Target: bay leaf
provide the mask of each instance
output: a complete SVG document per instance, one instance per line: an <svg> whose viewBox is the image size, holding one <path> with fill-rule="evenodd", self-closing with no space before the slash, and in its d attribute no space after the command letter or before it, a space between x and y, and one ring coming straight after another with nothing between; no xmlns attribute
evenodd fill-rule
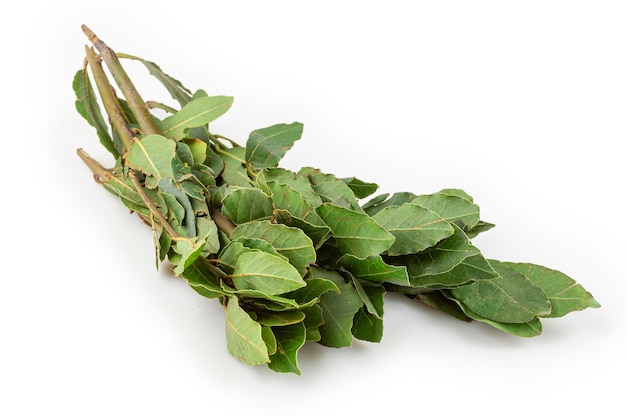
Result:
<svg viewBox="0 0 626 417"><path fill-rule="evenodd" d="M286 293L305 286L306 284L296 269L288 262L277 256L260 251L252 251L241 254L237 260L233 273L229 276L232 280L236 289L253 289L269 295L277 295Z"/></svg>
<svg viewBox="0 0 626 417"><path fill-rule="evenodd" d="M547 296L552 307L550 314L540 316L545 317L554 318L561 317L573 311L579 311L589 307L594 308L600 307L600 304L577 282L562 272L541 266L529 263L524 263L502 262L503 265L518 272L527 278L540 288Z"/></svg>
<svg viewBox="0 0 626 417"><path fill-rule="evenodd" d="M477 281L473 283L449 290L452 295L471 311L488 320L501 323L523 323L528 322L539 316L549 315L551 310L550 301L541 288L532 283L528 278L498 261L488 260L491 265L501 278ZM467 310L463 309L468 315Z"/></svg>
<svg viewBox="0 0 626 417"><path fill-rule="evenodd" d="M172 168L172 163L174 159L176 150L176 144L175 142L160 135L155 134L148 135L139 140L135 140L129 149L126 158L126 162L129 167L143 172L148 177L146 180L146 186L150 188L155 188L160 180L166 178L172 178L174 175Z"/></svg>
<svg viewBox="0 0 626 417"><path fill-rule="evenodd" d="M191 128L205 125L213 121L226 112L231 106L233 102L233 97L225 96L212 96L208 97L200 97L193 100L184 105L178 112L164 119L160 123L160 128L163 135L171 139L178 140L182 139L186 136L187 130Z"/></svg>
<svg viewBox="0 0 626 417"><path fill-rule="evenodd" d="M258 188L253 188L233 186L227 188L226 193L222 199L222 214L228 218L233 224L238 225L255 220L272 218L273 210L272 199L266 194Z"/></svg>
<svg viewBox="0 0 626 417"><path fill-rule="evenodd" d="M302 123L296 122L289 124L278 124L261 129L254 130L249 136L246 145L245 160L257 169L276 167L285 154L287 150L291 149L295 141L299 140L302 137L303 127Z"/></svg>
<svg viewBox="0 0 626 417"><path fill-rule="evenodd" d="M269 368L276 372L301 374L298 364L298 353L306 341L306 328L303 322L287 326L277 327L272 329L276 339L277 348L275 353L270 356Z"/></svg>
<svg viewBox="0 0 626 417"><path fill-rule="evenodd" d="M352 345L352 327L355 314L360 310L363 305L363 301L351 283L345 281L341 275L334 271L327 271L323 273L321 268L316 272L325 279L331 280L339 289L340 293L326 292L320 296L319 305L321 308L324 321L323 325L319 327L320 337L319 343L326 346L333 347L343 347Z"/></svg>
<svg viewBox="0 0 626 417"><path fill-rule="evenodd" d="M395 240L394 236L378 224L378 223L365 213L358 213L349 209L328 203L324 203L316 209L319 215L332 231L332 236L337 243L338 247L343 253L353 255L359 258L365 258L380 254L390 248Z"/></svg>
<svg viewBox="0 0 626 417"><path fill-rule="evenodd" d="M316 252L313 246L313 242L302 230L281 224L277 224L267 220L256 220L238 225L231 234L231 239L235 240L241 237L262 239L268 242L282 255L286 256L291 264L297 269L302 277L306 273L308 266L316 261Z"/></svg>
<svg viewBox="0 0 626 417"><path fill-rule="evenodd" d="M267 348L262 336L262 329L261 325L253 320L239 305L237 296L229 296L227 304L225 308L226 314L226 338L228 351L232 356L249 365L259 365L270 361Z"/></svg>
<svg viewBox="0 0 626 417"><path fill-rule="evenodd" d="M421 195L414 199L411 203L431 210L450 223L456 223L462 228L472 229L480 220L479 207L473 203L472 199L461 190L451 189L445 189L438 192L427 195Z"/></svg>
<svg viewBox="0 0 626 417"><path fill-rule="evenodd" d="M386 264L380 255L375 255L362 259L358 258L354 255L346 254L339 259L338 264L346 269L356 277L362 279L378 283L388 283L403 286L409 286L410 284L406 266L399 266Z"/></svg>
<svg viewBox="0 0 626 417"><path fill-rule="evenodd" d="M426 208L413 204L405 203L404 205L385 207L374 215L372 217L377 223L394 236L395 240L392 246L387 250L387 254L393 256L411 254L423 251L435 245L439 242L454 234L454 228L446 221L436 213Z"/></svg>

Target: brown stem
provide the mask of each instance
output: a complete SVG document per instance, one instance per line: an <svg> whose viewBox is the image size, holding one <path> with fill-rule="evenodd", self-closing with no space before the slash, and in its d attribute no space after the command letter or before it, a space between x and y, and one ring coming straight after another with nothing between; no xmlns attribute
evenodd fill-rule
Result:
<svg viewBox="0 0 626 417"><path fill-rule="evenodd" d="M219 229L229 238L236 226L226 217L222 214L220 210L216 209L211 209L211 216L214 221Z"/></svg>
<svg viewBox="0 0 626 417"><path fill-rule="evenodd" d="M85 25L80 26L84 33L100 53L116 83L122 92L126 99L130 108L138 122L140 127L145 135L161 133L146 105L144 101L120 63L116 54L112 49L96 36L94 32Z"/></svg>
<svg viewBox="0 0 626 417"><path fill-rule="evenodd" d="M112 175L110 171L102 166L99 162L90 157L82 148L77 149L78 155L89 168L92 171L95 181L101 184L109 181Z"/></svg>
<svg viewBox="0 0 626 417"><path fill-rule="evenodd" d="M150 199L145 192L141 184L137 178L133 170L129 170L128 174L136 189L142 198L144 202L152 214L158 221L168 233L173 240L181 239L181 237L172 227L168 221Z"/></svg>
<svg viewBox="0 0 626 417"><path fill-rule="evenodd" d="M99 60L97 58L93 48L85 46L86 58L93 75L98 91L103 102L103 105L108 116L111 124L121 138L125 150L128 150L134 139L134 135L130 129L119 105L119 102Z"/></svg>

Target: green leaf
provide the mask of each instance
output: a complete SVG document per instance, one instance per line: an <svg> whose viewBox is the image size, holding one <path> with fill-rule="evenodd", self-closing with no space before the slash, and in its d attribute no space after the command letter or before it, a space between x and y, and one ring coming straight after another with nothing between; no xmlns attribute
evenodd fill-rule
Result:
<svg viewBox="0 0 626 417"><path fill-rule="evenodd" d="M365 182L357 178L353 177L349 177L347 178L341 178L342 181L346 183L353 192L356 197L360 199L367 197L374 193L378 188L378 184Z"/></svg>
<svg viewBox="0 0 626 417"><path fill-rule="evenodd" d="M499 276L483 256L479 253L465 258L451 270L438 274L427 274L413 277L410 284L415 287L434 289L453 288L480 280L497 278Z"/></svg>
<svg viewBox="0 0 626 417"><path fill-rule="evenodd" d="M332 174L327 174L322 172L318 169L308 167L304 167L299 171L299 175L307 176L316 194L320 197L323 202L350 209L356 212L363 212L354 193L348 185L343 181L337 178Z"/></svg>
<svg viewBox="0 0 626 417"><path fill-rule="evenodd" d="M149 188L155 188L157 184L161 179L173 177L172 163L176 153L176 143L160 135L155 134L146 136L139 140L134 141L130 147L126 159L127 165L133 169L139 170L151 178L146 180L146 186Z"/></svg>
<svg viewBox="0 0 626 417"><path fill-rule="evenodd" d="M249 365L259 365L270 361L267 348L262 336L262 326L256 322L240 307L236 296L229 296L226 308L226 331L227 349L232 356Z"/></svg>
<svg viewBox="0 0 626 417"><path fill-rule="evenodd" d="M272 329L276 338L277 346L276 352L270 357L269 368L276 372L301 374L298 364L297 356L300 349L306 342L306 328L303 322L286 326Z"/></svg>
<svg viewBox="0 0 626 417"><path fill-rule="evenodd" d="M240 300L248 305L252 306L255 311L261 310L276 311L289 311L295 309L301 309L309 306L309 304L302 305L298 303L293 299L278 295L270 295L262 291L254 289L237 289L230 287L222 281L220 284L221 289L227 294L238 296Z"/></svg>
<svg viewBox="0 0 626 417"><path fill-rule="evenodd" d="M183 86L181 82L173 78L161 70L159 66L153 62L145 60L136 56L121 53L117 53L118 57L127 59L136 60L140 62L148 69L149 73L157 79L167 90L176 101L182 106L186 105L191 99L191 92L187 88Z"/></svg>
<svg viewBox="0 0 626 417"><path fill-rule="evenodd" d="M76 96L75 107L78 112L89 124L95 128L101 144L112 154L115 159L119 158L123 151L121 141L115 142L110 135L108 127L103 117L94 91L89 79L88 73L84 68L76 72L73 81L73 89Z"/></svg>
<svg viewBox="0 0 626 417"><path fill-rule="evenodd" d="M531 321L536 317L550 314L551 308L550 301L541 289L524 276L498 261L489 260L490 265L499 273L500 278L488 280L482 280L450 290L451 294L470 310L483 318L501 323L523 323Z"/></svg>
<svg viewBox="0 0 626 417"><path fill-rule="evenodd" d="M197 234L199 238L205 242L203 249L204 255L213 254L217 253L220 249L219 234L217 226L215 222L211 218L207 217L196 217L196 224Z"/></svg>
<svg viewBox="0 0 626 417"><path fill-rule="evenodd" d="M248 188L233 186L228 188L222 200L222 214L224 215L236 225L259 219L267 219L271 218L273 212L272 199L258 188Z"/></svg>
<svg viewBox="0 0 626 417"><path fill-rule="evenodd" d="M343 347L352 345L352 332L353 318L363 305L363 301L351 283L345 281L339 273L332 271L320 272L323 270L317 269L317 276L321 275L325 279L332 280L341 292L337 294L330 292L325 293L320 296L319 306L322 308L324 323L319 329L321 337L319 343L326 346L333 347Z"/></svg>
<svg viewBox="0 0 626 417"><path fill-rule="evenodd" d="M223 149L220 150L219 155L222 161L223 167L221 174L224 181L230 186L251 187L252 183L249 177L244 158L245 148L239 147L233 147L235 148Z"/></svg>
<svg viewBox="0 0 626 417"><path fill-rule="evenodd" d="M411 254L423 251L435 245L439 242L450 236L455 232L452 226L437 214L426 208L411 204L402 204L404 205L386 207L377 213L372 217L376 222L394 236L395 241L391 247L387 250L387 254L393 256Z"/></svg>
<svg viewBox="0 0 626 417"><path fill-rule="evenodd" d="M300 274L291 264L279 257L274 255L259 251L250 251L242 254L238 259L233 272L230 276L234 284L236 289L251 289L260 291L265 294L272 295L277 295L286 293L305 286L306 285Z"/></svg>
<svg viewBox="0 0 626 417"><path fill-rule="evenodd" d="M284 311L271 311L257 312L256 319L257 322L263 325L273 327L288 326L294 324L299 323L303 321L305 317L305 313L299 310L288 310Z"/></svg>
<svg viewBox="0 0 626 417"><path fill-rule="evenodd" d="M542 334L542 324L539 318L536 317L526 322L518 323L505 323L492 320L482 317L474 312L462 303L457 301L458 305L462 308L463 312L471 319L491 325L493 327L510 334L520 337L533 337Z"/></svg>
<svg viewBox="0 0 626 417"><path fill-rule="evenodd" d="M204 164L207 156L207 152L208 146L205 142L199 139L188 138L178 143L183 143L188 146L192 156L192 161L191 166L202 164Z"/></svg>
<svg viewBox="0 0 626 417"><path fill-rule="evenodd" d="M385 293L385 290L383 286L365 281L363 281L363 284L356 278L350 274L353 286L362 300L366 312L378 318L382 319L383 313L383 297Z"/></svg>
<svg viewBox="0 0 626 417"><path fill-rule="evenodd" d="M292 148L294 142L300 139L303 131L303 124L296 122L289 124L278 124L251 132L247 141L245 157L247 161L257 169L276 167L287 151Z"/></svg>
<svg viewBox="0 0 626 417"><path fill-rule="evenodd" d="M291 185L274 181L270 181L266 183L268 192L271 196L273 205L276 210L282 210L286 211L292 216L307 222L307 223L318 226L325 226L324 222L317 214L314 207L310 203L301 193L291 187Z"/></svg>
<svg viewBox="0 0 626 417"><path fill-rule="evenodd" d="M354 315L352 331L354 337L361 340L372 342L380 342L383 334L383 320L380 318L367 312L365 308L362 308Z"/></svg>
<svg viewBox="0 0 626 417"><path fill-rule="evenodd" d="M465 259L471 256L481 253L470 241L462 230L456 224L451 224L454 230L454 234L428 250L416 254L393 257L386 257L385 260L394 265L406 265L412 286L419 286L420 281L424 276L431 275L438 275L451 271Z"/></svg>
<svg viewBox="0 0 626 417"><path fill-rule="evenodd" d="M196 231L195 214L194 210L188 195L178 187L176 185L171 178L166 178L158 181L158 188L162 190L163 197L165 198L169 195L173 196L178 203L184 208L184 218L179 223L184 229L187 237L196 237L197 233ZM174 208L175 206L170 202L167 208ZM180 213L176 218L180 220ZM167 202L171 201L166 199Z"/></svg>
<svg viewBox="0 0 626 417"><path fill-rule="evenodd" d="M594 299L592 295L573 279L561 272L541 266L528 263L522 263L502 262L503 265L520 273L542 289L550 301L552 308L550 314L541 316L552 318L561 317L573 311L579 311L589 307L594 308L600 307L600 304Z"/></svg>
<svg viewBox="0 0 626 417"><path fill-rule="evenodd" d="M227 294L219 285L216 277L212 271L210 265L205 258L200 257L192 264L187 266L183 271L181 275L185 278L191 288L192 288L199 294L208 298L216 298Z"/></svg>
<svg viewBox="0 0 626 417"><path fill-rule="evenodd" d="M282 255L286 256L291 264L304 276L309 265L315 262L316 258L316 253L311 240L302 230L281 224L274 224L267 220L256 220L237 226L231 234L231 239L235 240L241 237L262 239L268 242Z"/></svg>
<svg viewBox="0 0 626 417"><path fill-rule="evenodd" d="M332 235L336 242L339 248L343 253L350 254L362 259L382 253L391 247L395 240L394 236L387 231L369 216L363 213L358 213L351 210L333 205L328 203L325 203L317 208L317 212L325 223L329 226L332 231Z"/></svg>
<svg viewBox="0 0 626 417"><path fill-rule="evenodd" d="M316 193L311 184L306 176L298 175L291 171L281 168L267 168L267 169L260 171L256 180L258 187L260 188L268 194L272 192L269 183L273 182L280 184L289 185L294 190L300 193L309 204L315 208L322 204L322 200Z"/></svg>
<svg viewBox="0 0 626 417"><path fill-rule="evenodd" d="M339 259L338 264L351 272L355 277L377 283L388 283L403 286L409 286L410 284L406 266L398 266L386 264L380 255L376 255L361 259L352 255L346 254Z"/></svg>
<svg viewBox="0 0 626 417"><path fill-rule="evenodd" d="M277 342L273 332L271 328L266 326L262 325L262 337L266 345L268 351L268 355L270 355L270 361L271 359L271 355L275 355L277 348Z"/></svg>
<svg viewBox="0 0 626 417"><path fill-rule="evenodd" d="M466 231L466 233L470 239L472 239L481 233L489 230L495 227L495 224L485 222L481 220L475 226L470 229Z"/></svg>
<svg viewBox="0 0 626 417"><path fill-rule="evenodd" d="M316 304L301 310L305 313L305 318L303 322L305 326L306 330L306 340L308 341L317 342L321 339L321 335L319 329L324 323L323 313L322 308Z"/></svg>
<svg viewBox="0 0 626 417"><path fill-rule="evenodd" d="M173 270L176 275L180 276L186 268L193 264L200 255L204 247L204 241L194 242L188 239L183 239L176 241L175 250L182 256L179 262Z"/></svg>
<svg viewBox="0 0 626 417"><path fill-rule="evenodd" d="M409 203L415 199L418 196L409 192L399 192L394 194L388 198L389 194L383 194L373 198L364 204L362 207L368 215L373 216L381 210L387 207L400 206L406 203Z"/></svg>
<svg viewBox="0 0 626 417"><path fill-rule="evenodd" d="M448 314L457 319L467 322L471 322L472 320L469 316L464 313L457 300L445 295L443 291L437 290L433 291L418 292L417 294L408 297L418 300L424 304Z"/></svg>
<svg viewBox="0 0 626 417"><path fill-rule="evenodd" d="M185 137L188 129L208 124L226 112L231 106L233 102L233 97L225 96L212 96L210 97L199 97L189 102L179 111L173 115L167 117L160 122L160 127L164 136L175 140L179 140Z"/></svg>
<svg viewBox="0 0 626 417"><path fill-rule="evenodd" d="M323 278L327 272L319 267L311 267L311 275L305 280L306 286L295 291L290 294L296 301L302 304L307 303L313 300L317 300L323 294L330 292L339 293L340 291L336 284L331 280L327 278Z"/></svg>
<svg viewBox="0 0 626 417"><path fill-rule="evenodd" d="M470 229L479 223L479 207L473 203L471 198L461 190L451 189L445 189L436 193L428 195L421 195L414 199L411 203L431 210L450 223L456 223L463 228Z"/></svg>
<svg viewBox="0 0 626 417"><path fill-rule="evenodd" d="M284 210L275 210L274 213L276 222L294 228L302 230L312 241L314 245L314 249L317 250L331 237L331 231L329 227L325 225L315 225L292 215L288 212Z"/></svg>

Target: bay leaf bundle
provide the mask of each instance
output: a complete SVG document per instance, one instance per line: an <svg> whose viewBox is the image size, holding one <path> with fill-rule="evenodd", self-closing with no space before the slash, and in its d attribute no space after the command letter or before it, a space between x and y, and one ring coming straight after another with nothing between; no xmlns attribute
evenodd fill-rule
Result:
<svg viewBox="0 0 626 417"><path fill-rule="evenodd" d="M107 169L81 149L77 151L99 184L150 227L154 236L157 264L168 261L177 277L184 279L199 295L217 300L224 309L228 353L249 365L265 364L274 371L300 374L298 352L307 341L335 348L350 346L355 339L373 342L382 341L385 294L396 292L465 321L479 321L516 336L531 337L542 333L541 319L561 317L571 312L600 306L590 293L565 273L530 263L504 262L484 257L471 239L495 226L481 219L479 206L461 189L447 189L421 195L405 192L377 194L378 185L355 178L342 178L306 165L296 172L280 167L281 158L303 135L303 125L298 122L281 123L253 130L243 144L211 131L211 123L230 109L234 97L209 95L203 90L191 91L153 62L128 54L116 53L83 24L83 31L93 45L85 47L85 65L74 74L75 109L95 130L100 142L115 158L115 166ZM122 66L123 59L141 62L177 103L177 108L142 98ZM167 116L157 118L154 108Z"/></svg>

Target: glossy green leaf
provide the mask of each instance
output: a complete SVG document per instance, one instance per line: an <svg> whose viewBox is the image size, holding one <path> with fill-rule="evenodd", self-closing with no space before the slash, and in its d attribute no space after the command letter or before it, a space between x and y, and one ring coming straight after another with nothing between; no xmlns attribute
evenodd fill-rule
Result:
<svg viewBox="0 0 626 417"><path fill-rule="evenodd" d="M541 288L532 283L529 279L498 261L490 260L488 261L501 278L486 280L482 280L450 290L451 294L470 310L483 318L501 323L523 323L528 322L539 316L550 315L551 305L549 300Z"/></svg>
<svg viewBox="0 0 626 417"><path fill-rule="evenodd" d="M269 368L277 372L301 374L298 364L298 353L300 349L306 342L306 326L302 323L296 323L288 326L273 328L273 332L276 338L277 346L276 352L270 357Z"/></svg>
<svg viewBox="0 0 626 417"><path fill-rule="evenodd" d="M402 204L404 205L386 207L377 213L372 217L376 222L394 236L395 240L392 246L387 250L387 254L393 256L411 254L423 251L434 246L439 242L450 236L454 233L453 227L437 214L426 208L411 204Z"/></svg>
<svg viewBox="0 0 626 417"><path fill-rule="evenodd" d="M301 138L303 130L303 124L296 122L289 124L278 124L268 127L262 129L258 129L252 132L247 140L245 158L251 165L258 169L276 167L287 151L292 148L294 142Z"/></svg>
<svg viewBox="0 0 626 417"><path fill-rule="evenodd" d="M179 111L173 115L169 116L161 121L160 126L163 135L174 140L179 140L185 137L188 129L199 126L205 125L213 121L226 112L231 106L233 102L233 97L225 96L211 96L209 97L200 97L189 102Z"/></svg>
<svg viewBox="0 0 626 417"><path fill-rule="evenodd" d="M129 167L140 171L149 177L146 181L146 185L150 188L155 188L157 184L161 179L173 177L172 163L175 156L176 148L176 143L160 135L155 134L146 136L139 140L134 141L130 147L126 158L126 162Z"/></svg>
<svg viewBox="0 0 626 417"><path fill-rule="evenodd" d="M291 264L304 276L309 265L315 262L316 258L316 253L311 240L302 230L281 224L276 224L266 220L258 220L238 225L231 235L231 239L235 240L241 237L262 239L268 242L282 255L286 256Z"/></svg>
<svg viewBox="0 0 626 417"><path fill-rule="evenodd" d="M277 295L286 293L302 287L306 285L299 272L289 263L280 257L259 251L252 251L241 254L237 260L234 271L230 276L234 284L236 289L250 289L257 290L269 295Z"/></svg>
<svg viewBox="0 0 626 417"><path fill-rule="evenodd" d="M266 345L262 336L262 329L261 325L253 320L246 311L240 307L236 296L229 296L226 308L226 334L227 348L230 354L234 357L249 365L256 365L269 362L269 357Z"/></svg>
<svg viewBox="0 0 626 417"><path fill-rule="evenodd" d="M226 216L232 222L237 225L255 220L271 218L273 211L272 199L258 188L248 188L234 186L228 188L222 200L222 214Z"/></svg>
<svg viewBox="0 0 626 417"><path fill-rule="evenodd" d="M552 318L561 317L571 312L583 310L586 308L597 308L601 305L580 284L562 272L541 266L528 263L521 263L503 262L502 265L514 270L526 277L536 285L542 289L550 301L552 308L549 314L541 316Z"/></svg>
<svg viewBox="0 0 626 417"><path fill-rule="evenodd" d="M324 222L329 226L332 231L332 235L341 251L346 254L350 254L360 258L365 258L380 254L390 248L395 240L394 236L387 231L369 216L363 213L358 213L343 207L339 207L328 203L325 203L317 208L317 212Z"/></svg>

